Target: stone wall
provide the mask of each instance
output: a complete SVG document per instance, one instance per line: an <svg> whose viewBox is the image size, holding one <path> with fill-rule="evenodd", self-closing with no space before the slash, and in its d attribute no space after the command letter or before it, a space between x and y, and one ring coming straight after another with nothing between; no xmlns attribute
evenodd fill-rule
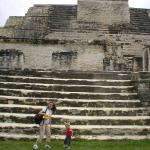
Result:
<svg viewBox="0 0 150 150"><path fill-rule="evenodd" d="M78 5L35 5L29 9L25 17L10 17L7 22L4 28L0 28L0 50L14 49L22 51L25 57L24 68L29 68L65 70L75 70L114 71L132 71L136 72L144 70L146 65L144 64L148 64L147 70L149 70L149 57L145 60L146 52L143 53L146 45L149 45L150 38L149 31L149 10L130 9L131 19L131 25L130 23L128 1L126 0L80 0ZM146 20L146 24L142 23Z"/></svg>
<svg viewBox="0 0 150 150"><path fill-rule="evenodd" d="M145 106L150 106L150 72L141 72L139 73L138 84L138 93L141 101L144 107Z"/></svg>
<svg viewBox="0 0 150 150"><path fill-rule="evenodd" d="M63 31L61 32L72 31L76 29L73 26L74 23L76 23L77 17L77 6L75 5L72 6L72 5L65 6L61 5L54 5L50 8L49 9L48 25L48 29L50 32Z"/></svg>
<svg viewBox="0 0 150 150"><path fill-rule="evenodd" d="M24 55L25 62L24 63L23 70L24 68L35 69L42 69L67 70L93 70L103 70L103 59L104 57L103 50L99 49L99 46L92 46L82 45L78 45L78 50L76 44L68 45L59 45L61 44L55 45L47 45L21 44L11 43L13 44L7 43L9 44L4 43L6 44L0 44L0 50L5 49L19 49ZM71 52L75 53L75 55L69 56ZM56 58L56 59L54 58L58 55L61 55ZM69 62L70 64L67 63Z"/></svg>
<svg viewBox="0 0 150 150"><path fill-rule="evenodd" d="M49 5L36 5L30 8L25 16L21 27L17 28L15 31L15 38L28 39L26 38L31 39L41 39L46 32L47 32L47 28L48 16Z"/></svg>
<svg viewBox="0 0 150 150"><path fill-rule="evenodd" d="M35 5L29 9L25 16L26 17L10 17L6 23L5 27L2 29L0 29L0 35L11 38L28 39L42 39L52 33L57 33L61 32L64 34L69 33L73 35L77 33L81 33L80 37L85 35L84 39L87 33L93 33L89 35L95 34L100 35L105 34L132 33L130 34L143 33L149 33L149 10L137 9L131 9L129 14L128 0L89 0L91 1L80 0L78 5ZM130 20L130 14L131 16L131 23Z"/></svg>
<svg viewBox="0 0 150 150"><path fill-rule="evenodd" d="M145 45L145 47L143 53L143 71L150 71L150 46L149 45Z"/></svg>
<svg viewBox="0 0 150 150"><path fill-rule="evenodd" d="M84 71L88 70L101 71L143 71L143 53L142 49L144 49L146 43L150 40L150 36L146 35L135 35L120 34L116 35L107 35L99 37L93 35L93 39L90 39L90 35L86 37L88 39L82 39L82 37L76 41L73 35L71 40L66 40L62 38L51 36L55 39L49 39L48 43L42 44L33 44L17 43L1 41L0 45L0 49L18 49L22 51L25 57L25 61L24 68L50 69L63 70L80 70ZM67 64L68 61L68 66Z"/></svg>
<svg viewBox="0 0 150 150"><path fill-rule="evenodd" d="M130 17L128 4L128 0L92 0L79 0L78 5L78 20L93 22L98 22L102 24L107 24L109 25L114 24L118 24L129 23L130 21Z"/></svg>
<svg viewBox="0 0 150 150"><path fill-rule="evenodd" d="M134 31L136 32L140 32L138 33L143 32L150 33L150 10L146 9L140 9L130 8L130 13L131 23L134 27L135 25L135 27Z"/></svg>
<svg viewBox="0 0 150 150"><path fill-rule="evenodd" d="M16 27L17 28L21 28L19 27L23 25L22 24L24 17L18 16L10 16L7 20L4 27L2 28L0 28L0 36L6 39L9 38L15 38Z"/></svg>
<svg viewBox="0 0 150 150"><path fill-rule="evenodd" d="M15 38L23 38L28 39L26 38L33 39L42 39L45 35L49 34L48 33L61 31L65 32L66 31L73 30L72 27L74 22L76 22L76 19L77 7L73 5L74 6L62 5L35 5L29 9L24 19L22 26L16 30Z"/></svg>
<svg viewBox="0 0 150 150"><path fill-rule="evenodd" d="M23 21L24 17L20 16L10 16L7 20L5 26L6 27L17 27L21 26Z"/></svg>
<svg viewBox="0 0 150 150"><path fill-rule="evenodd" d="M8 38L14 38L14 36L15 32L14 27L2 27L4 28L0 27L0 38L4 40Z"/></svg>
<svg viewBox="0 0 150 150"><path fill-rule="evenodd" d="M0 52L0 68L5 69L16 69L20 68L22 69L24 65L24 57L23 53L19 50L13 49L1 49Z"/></svg>

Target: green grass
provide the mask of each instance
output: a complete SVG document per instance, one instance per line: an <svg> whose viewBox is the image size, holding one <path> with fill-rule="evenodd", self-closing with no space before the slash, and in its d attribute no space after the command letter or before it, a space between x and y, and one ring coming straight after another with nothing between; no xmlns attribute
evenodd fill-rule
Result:
<svg viewBox="0 0 150 150"><path fill-rule="evenodd" d="M136 141L125 140L117 141L118 140L110 141L95 141L77 140L73 140L71 146L71 150L150 150L150 140ZM0 141L0 150L32 150L32 146L33 142L23 141ZM51 142L52 150L64 150L63 145L63 141L59 140L54 140ZM39 147L40 149L38 150L44 150L43 146L41 143Z"/></svg>

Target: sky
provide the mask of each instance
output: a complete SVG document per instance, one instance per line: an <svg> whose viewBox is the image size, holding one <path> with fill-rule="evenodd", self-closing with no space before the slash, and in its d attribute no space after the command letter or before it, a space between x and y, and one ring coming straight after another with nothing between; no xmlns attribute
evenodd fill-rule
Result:
<svg viewBox="0 0 150 150"><path fill-rule="evenodd" d="M77 4L77 0L0 0L0 26L2 26L4 25L6 21L9 16L24 16L27 11L29 7L33 6L33 4ZM149 8L150 10L150 0L129 0L129 5L130 7L139 8Z"/></svg>

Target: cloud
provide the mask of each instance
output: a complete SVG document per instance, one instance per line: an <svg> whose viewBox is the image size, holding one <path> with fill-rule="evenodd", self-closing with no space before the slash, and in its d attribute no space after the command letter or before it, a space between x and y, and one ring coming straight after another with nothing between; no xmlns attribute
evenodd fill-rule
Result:
<svg viewBox="0 0 150 150"><path fill-rule="evenodd" d="M150 9L150 0L129 0L129 5L130 7L139 8L145 8Z"/></svg>
<svg viewBox="0 0 150 150"><path fill-rule="evenodd" d="M9 16L24 16L27 11L29 8L30 7L34 5L32 4L62 4L60 3L67 4L77 4L77 0L0 0L0 26L2 26L4 25L6 21ZM130 7L145 8L150 8L150 0L129 0L129 3Z"/></svg>

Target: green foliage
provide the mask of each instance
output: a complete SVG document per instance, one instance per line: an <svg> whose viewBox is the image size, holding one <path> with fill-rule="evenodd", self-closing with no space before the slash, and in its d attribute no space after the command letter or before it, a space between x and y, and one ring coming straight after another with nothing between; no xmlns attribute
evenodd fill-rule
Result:
<svg viewBox="0 0 150 150"><path fill-rule="evenodd" d="M104 141L97 141L77 140L73 140L71 144L71 150L149 150L150 148L150 142L149 140L137 141L124 140ZM32 146L33 142L23 141L0 141L0 150L32 150ZM64 149L63 146L63 141L61 140L54 140L51 142L52 150L60 150ZM42 144L39 145L39 150L44 150L44 145Z"/></svg>

